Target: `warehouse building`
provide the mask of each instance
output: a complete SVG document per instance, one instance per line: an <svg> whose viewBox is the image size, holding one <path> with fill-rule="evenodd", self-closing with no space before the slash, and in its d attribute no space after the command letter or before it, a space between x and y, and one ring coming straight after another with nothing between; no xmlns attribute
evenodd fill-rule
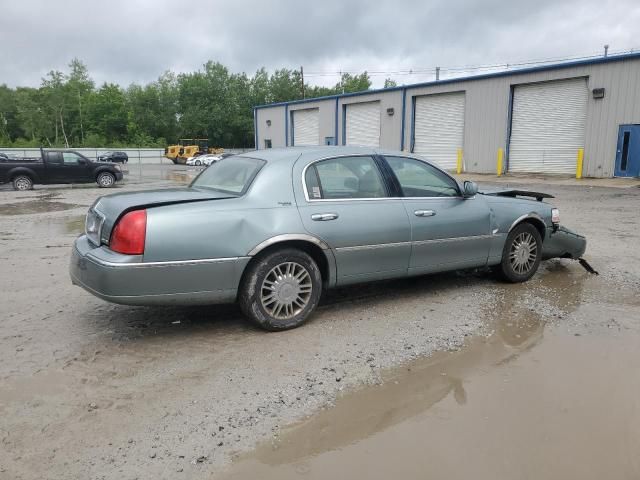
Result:
<svg viewBox="0 0 640 480"><path fill-rule="evenodd" d="M593 177L640 176L640 54L634 53L432 82L326 97L258 106L254 110L255 138L257 149L307 145L364 145L411 152L429 159L447 170L480 173L526 173L561 174Z"/></svg>

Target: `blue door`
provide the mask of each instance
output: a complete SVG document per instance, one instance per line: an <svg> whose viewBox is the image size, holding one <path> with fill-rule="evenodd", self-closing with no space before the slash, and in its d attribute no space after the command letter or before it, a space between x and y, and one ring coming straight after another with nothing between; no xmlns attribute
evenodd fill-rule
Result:
<svg viewBox="0 0 640 480"><path fill-rule="evenodd" d="M615 176L622 177L640 177L640 125L621 125L619 128L619 134L617 148L615 171Z"/></svg>

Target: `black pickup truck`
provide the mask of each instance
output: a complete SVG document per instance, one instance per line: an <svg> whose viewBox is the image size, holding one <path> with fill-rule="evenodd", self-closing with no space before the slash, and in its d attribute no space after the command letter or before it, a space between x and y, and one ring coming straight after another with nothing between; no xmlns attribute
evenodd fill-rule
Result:
<svg viewBox="0 0 640 480"><path fill-rule="evenodd" d="M35 184L96 183L99 187L106 188L113 187L117 181L122 180L123 174L120 166L113 163L94 162L77 152L70 150L41 149L41 158L26 158L18 160L0 157L0 183L12 183L15 190L31 190Z"/></svg>

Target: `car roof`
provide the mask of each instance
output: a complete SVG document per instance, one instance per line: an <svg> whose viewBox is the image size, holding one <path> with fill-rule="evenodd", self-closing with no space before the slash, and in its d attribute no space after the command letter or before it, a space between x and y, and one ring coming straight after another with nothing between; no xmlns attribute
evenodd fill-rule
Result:
<svg viewBox="0 0 640 480"><path fill-rule="evenodd" d="M371 147L349 146L309 146L305 147L288 147L258 150L242 153L237 156L251 157L268 161L292 161L302 156L310 159L315 158L319 159L324 157L350 155L360 155L373 154L377 153L377 149Z"/></svg>

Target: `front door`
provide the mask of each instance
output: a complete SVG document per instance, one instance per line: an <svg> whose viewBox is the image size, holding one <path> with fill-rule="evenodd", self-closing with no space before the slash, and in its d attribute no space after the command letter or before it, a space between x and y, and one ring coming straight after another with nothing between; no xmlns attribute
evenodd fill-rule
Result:
<svg viewBox="0 0 640 480"><path fill-rule="evenodd" d="M622 177L640 177L640 125L621 125L619 129L619 135L618 139L615 169L615 176Z"/></svg>
<svg viewBox="0 0 640 480"><path fill-rule="evenodd" d="M377 161L371 156L348 156L323 160L309 165L305 172L305 199L297 203L303 224L308 232L326 242L333 250L336 262L338 284L344 284L406 275L410 253L410 225L401 199L389 197L389 187L385 182Z"/></svg>
<svg viewBox="0 0 640 480"><path fill-rule="evenodd" d="M73 152L44 152L47 156L47 164L49 183L73 183L77 182L82 183L92 179L92 171L86 159Z"/></svg>
<svg viewBox="0 0 640 480"><path fill-rule="evenodd" d="M398 180L404 197L403 201L411 225L412 249L409 267L409 274L428 273L460 268L477 267L486 265L491 243L490 220L490 210L482 195L471 198L462 198L457 182L442 171L423 161L411 158L387 156L386 160Z"/></svg>

